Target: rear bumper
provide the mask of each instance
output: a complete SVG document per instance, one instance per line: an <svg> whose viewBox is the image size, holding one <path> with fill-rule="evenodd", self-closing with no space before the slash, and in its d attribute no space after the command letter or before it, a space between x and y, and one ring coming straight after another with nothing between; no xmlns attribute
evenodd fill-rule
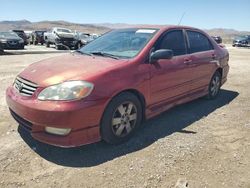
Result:
<svg viewBox="0 0 250 188"><path fill-rule="evenodd" d="M39 101L31 97L25 97L20 95L13 87L9 87L6 92L6 100L9 107L12 115L17 122L28 131L30 132L33 138L42 142L52 145L64 147L71 147L78 146L95 142L99 141L101 139L100 136L99 125L101 118L107 100L89 101L81 101L63 102L43 101ZM44 131L46 126L54 127L59 128L71 128L71 132L65 136L59 136L50 134Z"/></svg>

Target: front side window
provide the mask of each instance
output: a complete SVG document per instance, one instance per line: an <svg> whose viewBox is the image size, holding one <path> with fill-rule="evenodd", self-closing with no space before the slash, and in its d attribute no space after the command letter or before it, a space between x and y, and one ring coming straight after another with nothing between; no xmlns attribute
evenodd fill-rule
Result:
<svg viewBox="0 0 250 188"><path fill-rule="evenodd" d="M187 35L189 40L190 49L189 49L190 51L188 52L193 53L205 51L208 51L213 49L213 47L208 38L204 35L198 32L192 31L187 31Z"/></svg>
<svg viewBox="0 0 250 188"><path fill-rule="evenodd" d="M176 31L171 31L166 34L162 39L159 44L157 48L157 50L160 49L168 49L173 50L173 51L174 56L182 55L186 54L186 47L184 38L182 30L174 30Z"/></svg>
<svg viewBox="0 0 250 188"><path fill-rule="evenodd" d="M131 58L136 56L146 45L149 41L155 34L158 30L156 29L138 29L132 28L134 29L125 29L115 30L105 34L80 49L81 53L89 53L89 54L98 52L100 53L104 53L119 57L120 58Z"/></svg>

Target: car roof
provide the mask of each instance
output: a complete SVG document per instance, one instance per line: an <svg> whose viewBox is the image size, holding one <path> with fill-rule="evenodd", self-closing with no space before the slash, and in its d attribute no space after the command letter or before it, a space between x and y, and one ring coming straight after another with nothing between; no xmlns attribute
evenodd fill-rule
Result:
<svg viewBox="0 0 250 188"><path fill-rule="evenodd" d="M24 30L11 30L14 32L24 32Z"/></svg>
<svg viewBox="0 0 250 188"><path fill-rule="evenodd" d="M185 29L196 30L203 31L199 29L194 27L179 25L135 25L133 28L133 26L121 28L119 29L133 29L131 28L138 29L157 29L161 30L176 29Z"/></svg>

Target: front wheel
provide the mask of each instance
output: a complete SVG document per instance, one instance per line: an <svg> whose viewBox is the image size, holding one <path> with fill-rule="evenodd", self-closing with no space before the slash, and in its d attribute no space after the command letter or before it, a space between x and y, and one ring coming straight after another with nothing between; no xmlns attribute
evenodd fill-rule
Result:
<svg viewBox="0 0 250 188"><path fill-rule="evenodd" d="M139 126L141 124L142 118L142 106L139 100L136 96L131 93L127 92L126 92L119 95L112 99L112 100L106 109L103 115L101 123L101 131L102 139L109 143L114 144L119 144L124 142L128 140L133 134Z"/></svg>
<svg viewBox="0 0 250 188"><path fill-rule="evenodd" d="M209 87L207 98L209 99L213 99L217 97L220 91L221 83L221 74L217 71L216 71L213 76L210 82Z"/></svg>
<svg viewBox="0 0 250 188"><path fill-rule="evenodd" d="M48 42L46 42L46 47L49 48L50 47L50 43Z"/></svg>

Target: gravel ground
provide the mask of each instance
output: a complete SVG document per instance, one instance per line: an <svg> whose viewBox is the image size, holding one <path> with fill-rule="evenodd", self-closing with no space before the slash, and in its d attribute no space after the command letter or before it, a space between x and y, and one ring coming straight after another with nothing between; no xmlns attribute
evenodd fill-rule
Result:
<svg viewBox="0 0 250 188"><path fill-rule="evenodd" d="M5 101L5 88L11 84L16 74L31 63L60 54L24 55L0 56L0 136L0 187L107 187L174 187L178 180L187 180L189 188L199 188L203 187L212 188L241 188L250 188L250 102L249 98L250 94L249 86L250 82L250 49L228 48L230 53L230 70L228 81L223 87L220 96L215 100L210 101L202 98L186 104L178 106L144 123L144 127L127 143L117 146L112 146L102 142L76 148L66 149L45 145L34 140L22 130L17 128L17 124L10 116Z"/></svg>

